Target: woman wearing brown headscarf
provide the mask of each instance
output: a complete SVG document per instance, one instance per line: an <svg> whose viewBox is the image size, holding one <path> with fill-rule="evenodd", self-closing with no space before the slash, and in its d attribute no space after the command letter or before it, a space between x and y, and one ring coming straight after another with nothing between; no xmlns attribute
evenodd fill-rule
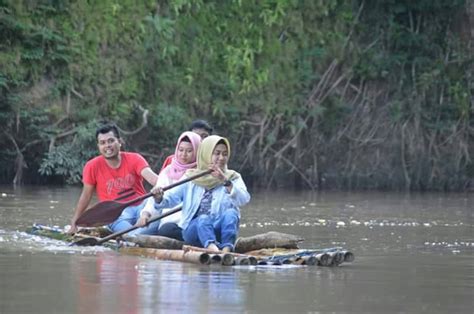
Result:
<svg viewBox="0 0 474 314"><path fill-rule="evenodd" d="M159 211L163 208L168 208L183 203L182 216L179 224L183 231L183 237L186 244L207 248L214 251L232 251L238 234L240 215L240 207L248 203L251 198L239 173L227 168L230 152L230 145L227 139L216 135L212 135L204 139L198 149L197 162L197 169L186 170L186 175L190 176L208 169L213 169L212 173L189 182L164 193L161 188L155 188L155 209Z"/></svg>

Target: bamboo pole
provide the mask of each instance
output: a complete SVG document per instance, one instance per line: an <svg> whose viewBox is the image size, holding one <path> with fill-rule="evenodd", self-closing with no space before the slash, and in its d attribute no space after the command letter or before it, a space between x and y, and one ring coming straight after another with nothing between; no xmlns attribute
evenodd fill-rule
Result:
<svg viewBox="0 0 474 314"><path fill-rule="evenodd" d="M321 266L328 266L330 263L330 255L326 253L322 253L320 254L316 254L315 257L317 261L317 264Z"/></svg>
<svg viewBox="0 0 474 314"><path fill-rule="evenodd" d="M211 264L222 264L222 259L221 255L217 254L211 254L210 256L211 260Z"/></svg>
<svg viewBox="0 0 474 314"><path fill-rule="evenodd" d="M250 265L250 261L249 258L245 257L237 257L236 259L235 257L235 261L234 264L237 265Z"/></svg>
<svg viewBox="0 0 474 314"><path fill-rule="evenodd" d="M333 251L335 252L330 252L326 253L330 256L331 259L330 266L337 266L341 264L344 260L344 254L339 251Z"/></svg>
<svg viewBox="0 0 474 314"><path fill-rule="evenodd" d="M226 253L224 254L222 254L222 265L226 266L230 266L234 264L235 258L232 254Z"/></svg>
<svg viewBox="0 0 474 314"><path fill-rule="evenodd" d="M233 265L234 264L234 260L237 256L242 254L238 254L230 252L214 251L203 248L187 245L183 245L182 250L186 252L201 252L213 255L213 254L217 254L221 256L222 260L222 265L227 266Z"/></svg>
<svg viewBox="0 0 474 314"><path fill-rule="evenodd" d="M317 260L315 256L311 255L309 256L303 256L302 258L304 262L303 265L305 265L312 266L317 264Z"/></svg>
<svg viewBox="0 0 474 314"><path fill-rule="evenodd" d="M353 253L349 251L342 251L342 252L344 255L344 262L353 262L355 259L355 257Z"/></svg>
<svg viewBox="0 0 474 314"><path fill-rule="evenodd" d="M127 254L154 258L164 260L169 260L199 264L207 265L211 263L211 259L210 255L204 252L195 252L179 250L156 249L150 248L128 247L123 247L119 249L119 251Z"/></svg>

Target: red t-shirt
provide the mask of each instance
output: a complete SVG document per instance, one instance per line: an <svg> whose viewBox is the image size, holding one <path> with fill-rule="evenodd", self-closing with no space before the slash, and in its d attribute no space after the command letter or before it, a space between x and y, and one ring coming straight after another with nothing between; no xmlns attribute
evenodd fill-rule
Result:
<svg viewBox="0 0 474 314"><path fill-rule="evenodd" d="M136 153L126 152L120 152L121 162L120 166L116 169L110 167L103 156L96 157L88 161L84 167L83 172L83 183L95 186L98 199L101 201L112 200L120 197L120 192L131 189L136 193L120 201L124 202L145 194L141 172L144 168L149 167L148 162L140 155Z"/></svg>
<svg viewBox="0 0 474 314"><path fill-rule="evenodd" d="M162 167L160 171L160 173L169 165L171 164L172 160L173 156L174 158L174 153L173 155L169 155L165 160L163 163Z"/></svg>

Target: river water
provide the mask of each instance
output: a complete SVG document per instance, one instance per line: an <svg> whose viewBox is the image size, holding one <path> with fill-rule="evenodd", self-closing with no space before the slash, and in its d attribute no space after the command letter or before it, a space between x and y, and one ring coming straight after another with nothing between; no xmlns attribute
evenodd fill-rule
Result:
<svg viewBox="0 0 474 314"><path fill-rule="evenodd" d="M251 204L242 209L241 234L247 236L272 230L300 235L305 239L300 248L344 247L355 253L356 261L335 267L248 267L200 266L121 255L106 248L71 248L60 242L26 234L24 230L34 223L63 226L68 223L80 192L78 187L23 187L15 190L8 186L0 186L0 313L267 313L363 312L368 313L474 313L474 244L473 221L474 194L444 194L440 193L410 194L387 192L325 192L253 191Z"/></svg>

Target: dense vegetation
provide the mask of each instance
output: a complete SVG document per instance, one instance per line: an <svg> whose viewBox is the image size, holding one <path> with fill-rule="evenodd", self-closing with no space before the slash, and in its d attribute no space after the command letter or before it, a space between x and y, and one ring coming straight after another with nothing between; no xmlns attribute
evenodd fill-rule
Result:
<svg viewBox="0 0 474 314"><path fill-rule="evenodd" d="M115 121L123 131L129 150L142 152L155 170L172 150L177 136L195 118L205 118L215 126L217 133L229 137L233 146L232 168L240 170L248 182L262 186L290 186L311 188L445 190L466 190L474 188L473 57L474 3L462 0L326 0L229 0L225 1L197 0L139 1L127 0L75 1L69 0L0 0L0 181L6 183L79 183L83 163L97 152L93 136L96 125L103 120Z"/></svg>

